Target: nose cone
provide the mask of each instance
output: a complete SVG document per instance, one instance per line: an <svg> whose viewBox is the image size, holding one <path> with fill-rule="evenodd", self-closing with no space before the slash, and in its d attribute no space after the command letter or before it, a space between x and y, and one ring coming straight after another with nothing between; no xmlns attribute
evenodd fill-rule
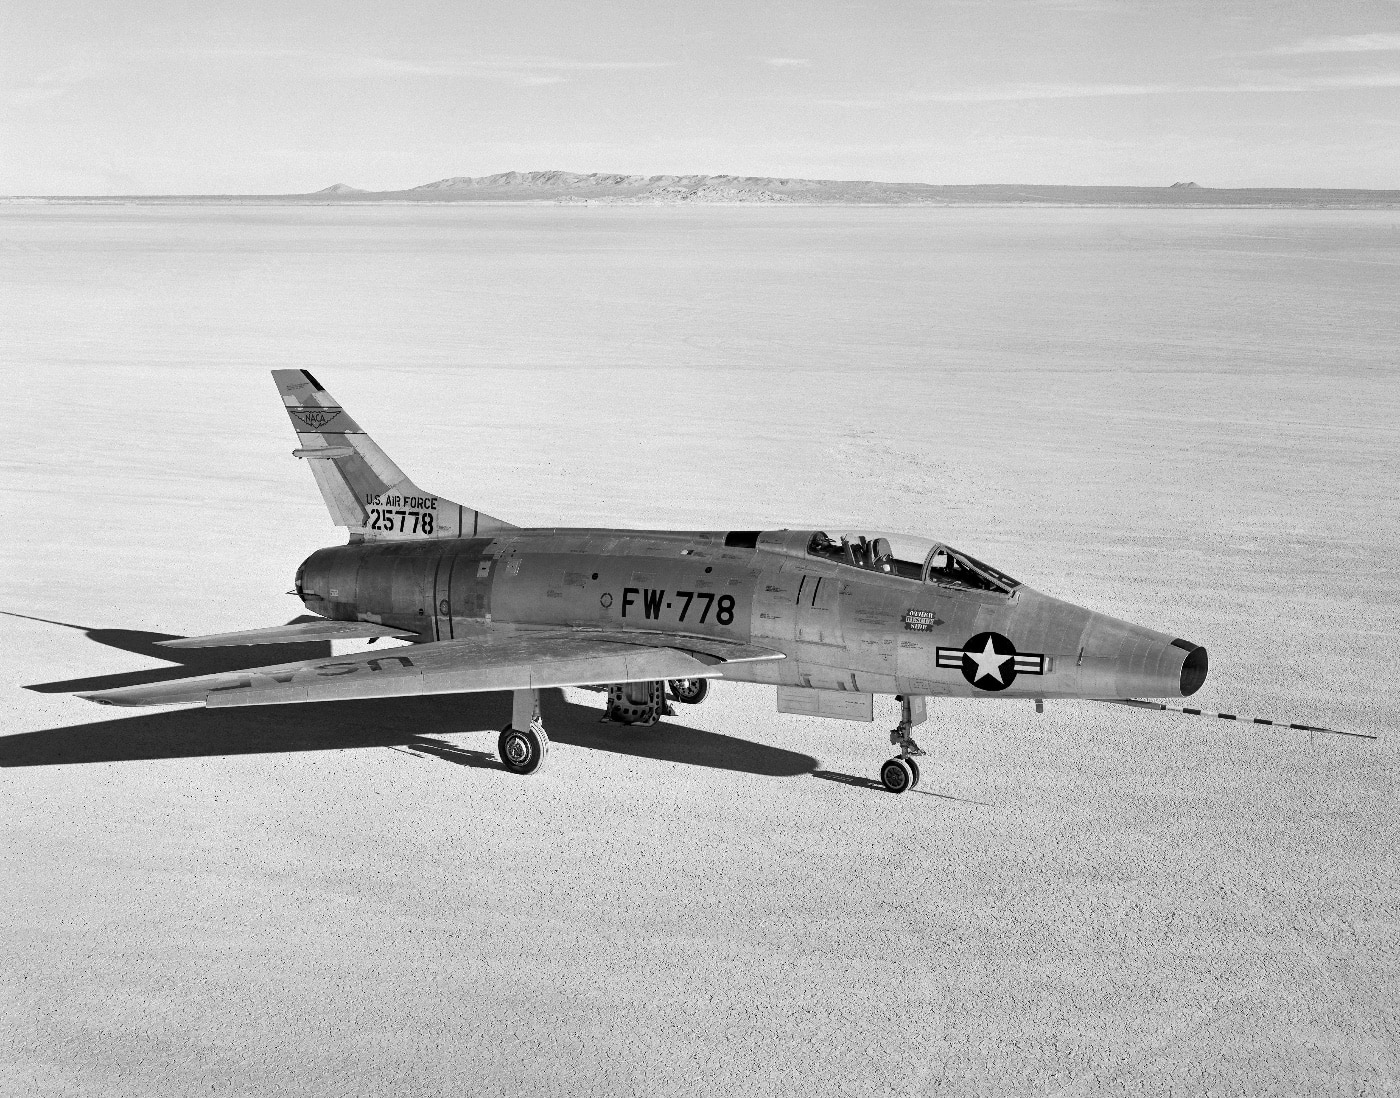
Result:
<svg viewBox="0 0 1400 1098"><path fill-rule="evenodd" d="M1178 638L1172 642L1172 646L1184 649L1187 654L1181 668L1180 683L1181 696L1189 697L1199 690L1206 680L1208 672L1208 654L1205 648Z"/></svg>
<svg viewBox="0 0 1400 1098"><path fill-rule="evenodd" d="M1208 670L1207 650L1191 642L1154 630L1098 614L1090 619L1079 661L1081 669L1081 688L1087 696L1110 698L1144 697L1155 698L1187 697L1198 691L1205 682Z"/></svg>

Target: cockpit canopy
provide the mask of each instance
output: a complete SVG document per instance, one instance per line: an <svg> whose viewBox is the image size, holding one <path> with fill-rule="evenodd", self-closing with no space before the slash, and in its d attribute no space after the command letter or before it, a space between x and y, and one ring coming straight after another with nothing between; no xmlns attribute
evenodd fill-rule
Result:
<svg viewBox="0 0 1400 1098"><path fill-rule="evenodd" d="M947 587L1008 593L1020 585L1018 581L1002 572L944 544L906 534L868 532L862 533L846 532L833 535L818 530L808 545L808 555L863 569Z"/></svg>

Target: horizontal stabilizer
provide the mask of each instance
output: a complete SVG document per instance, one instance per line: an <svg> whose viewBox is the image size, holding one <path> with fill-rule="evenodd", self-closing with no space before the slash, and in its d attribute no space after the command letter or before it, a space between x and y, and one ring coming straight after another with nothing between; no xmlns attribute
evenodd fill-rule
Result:
<svg viewBox="0 0 1400 1098"><path fill-rule="evenodd" d="M381 652L299 662L95 692L78 695L101 704L135 706L205 703L210 706L278 704L448 693L496 691L722 676L724 663L783 658L781 654L751 646L697 638L554 631L492 635L393 648Z"/></svg>
<svg viewBox="0 0 1400 1098"><path fill-rule="evenodd" d="M384 637L414 637L418 633L367 622L327 621L303 622L273 627L157 642L160 646L177 649L296 643Z"/></svg>

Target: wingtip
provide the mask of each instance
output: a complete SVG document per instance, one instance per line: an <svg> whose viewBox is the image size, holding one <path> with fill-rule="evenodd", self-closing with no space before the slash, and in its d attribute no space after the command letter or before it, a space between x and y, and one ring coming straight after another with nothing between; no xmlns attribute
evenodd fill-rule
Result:
<svg viewBox="0 0 1400 1098"><path fill-rule="evenodd" d="M203 698L178 698L173 700L153 699L146 695L127 695L126 690L135 691L142 688L131 687L88 693L78 693L70 695L95 704L112 707L133 708L141 708L168 705L204 704ZM151 684L156 687L162 684Z"/></svg>

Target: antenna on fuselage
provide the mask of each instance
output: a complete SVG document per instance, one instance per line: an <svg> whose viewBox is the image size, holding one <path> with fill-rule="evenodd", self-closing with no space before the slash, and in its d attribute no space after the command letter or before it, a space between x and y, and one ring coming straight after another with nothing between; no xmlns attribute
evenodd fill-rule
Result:
<svg viewBox="0 0 1400 1098"><path fill-rule="evenodd" d="M1107 703L1152 710L1173 712L1187 715L1209 717L1249 724L1278 727L1287 729L1329 734L1374 740L1378 738L1376 734L1370 733L1338 730L1298 723L1291 723L1262 718L1242 716L1223 712L1206 711L1192 707L1174 706L1152 701L1132 699L1096 699Z"/></svg>

